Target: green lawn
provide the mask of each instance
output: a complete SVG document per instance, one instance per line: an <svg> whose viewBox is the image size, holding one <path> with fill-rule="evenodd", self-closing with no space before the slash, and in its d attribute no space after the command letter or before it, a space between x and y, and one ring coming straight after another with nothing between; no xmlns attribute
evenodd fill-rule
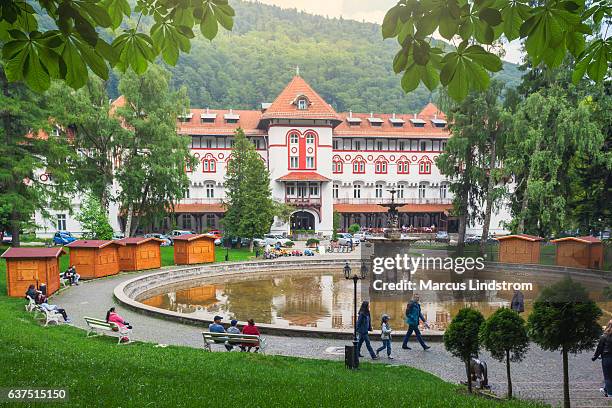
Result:
<svg viewBox="0 0 612 408"><path fill-rule="evenodd" d="M497 403L487 399L468 396L456 386L427 373L407 367L388 367L384 365L365 363L357 373L346 370L342 362L337 362L252 354L219 352L207 353L199 349L180 347L155 348L153 344L139 343L119 347L112 338L86 338L83 331L69 326L43 327L23 310L24 300L5 297L6 283L3 273L0 282L0 319L2 326L0 333L0 387L38 387L67 389L70 396L70 406L111 406L132 407L155 406L240 406L263 407L360 406L364 405L396 407L401 406L426 407L535 407L533 403L518 401ZM448 364L459 364L456 360Z"/></svg>
<svg viewBox="0 0 612 408"><path fill-rule="evenodd" d="M255 254L253 252L249 252L248 248L233 248L229 250L229 261L245 261L254 258ZM169 246L167 247L161 247L161 254L162 266L169 266L174 265L174 247ZM226 249L219 247L215 247L215 262L225 262Z"/></svg>

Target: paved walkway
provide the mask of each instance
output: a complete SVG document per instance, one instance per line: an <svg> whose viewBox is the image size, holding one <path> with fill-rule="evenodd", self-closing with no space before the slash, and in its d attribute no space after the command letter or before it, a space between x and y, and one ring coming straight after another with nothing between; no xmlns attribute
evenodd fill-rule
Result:
<svg viewBox="0 0 612 408"><path fill-rule="evenodd" d="M157 343L203 348L203 343L201 335L202 327L192 326L143 315L116 305L112 296L113 289L120 283L137 275L132 273L84 282L80 286L68 288L53 297L52 301L66 309L77 327L86 328L82 316L104 317L106 310L114 305L122 316L134 326L133 339ZM560 353L547 352L532 344L526 361L512 364L512 369L514 392L517 397L537 399L555 405L559 404L562 399L562 364ZM401 334L396 334L393 346L394 361L381 357L379 364L409 365L432 373L448 381L457 382L464 380L464 367L459 361L448 354L441 343L432 343L430 350L424 351L411 339L413 351L401 350ZM591 362L591 352L569 357L570 376L573 407L611 407L612 403L599 395L602 375L600 362ZM268 336L268 354L337 360L343 360L343 355L338 352L348 341L342 340L273 336ZM487 362L489 369L489 380L495 392L501 395L505 394L505 365L492 359L484 351L480 357ZM378 347L381 341L373 340L373 346Z"/></svg>

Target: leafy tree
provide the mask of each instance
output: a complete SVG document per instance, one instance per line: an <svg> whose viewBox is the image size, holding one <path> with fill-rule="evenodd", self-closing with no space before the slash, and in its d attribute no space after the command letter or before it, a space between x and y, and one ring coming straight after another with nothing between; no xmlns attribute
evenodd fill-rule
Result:
<svg viewBox="0 0 612 408"><path fill-rule="evenodd" d="M494 51L500 43L517 39L524 40L525 50L534 66L544 64L549 67L559 66L568 52L577 59L573 75L574 82L578 82L585 74L594 81L601 82L608 73L608 65L612 60L612 38L605 38L612 19L612 6L608 0L598 0L586 3L580 0L572 0L563 2L548 0L537 1L534 8L528 1L502 1L498 2L453 0L447 2L399 0L387 13L382 24L382 38L396 38L401 48L393 59L393 67L396 73L403 72L402 87L407 92L414 90L421 82L432 91L441 83L452 98L458 101L465 99L470 91L484 91L490 83L489 73L501 71L502 67L501 59ZM445 39L453 41L453 46L432 46L429 38L436 30ZM586 38L594 34L596 39L586 45ZM599 34L602 23L606 26L603 37Z"/></svg>
<svg viewBox="0 0 612 408"><path fill-rule="evenodd" d="M352 234L358 233L361 228L359 224L351 224L348 229L348 232Z"/></svg>
<svg viewBox="0 0 612 408"><path fill-rule="evenodd" d="M14 246L20 246L20 231L31 223L32 216L36 210L42 211L43 215L48 216L47 208L65 209L70 207L63 193L71 191L67 169L66 160L71 153L62 136L56 135L54 131L63 132L49 121L47 102L52 103L41 96L32 92L22 84L9 82L5 74L4 67L0 66L0 156L0 218L5 227L11 232Z"/></svg>
<svg viewBox="0 0 612 408"><path fill-rule="evenodd" d="M480 329L480 340L483 345L491 354L493 358L501 362L506 360L506 366L508 390L508 398L512 399L512 385L510 367L510 362L521 362L525 355L529 345L529 340L524 320L520 316L517 312L507 308L500 308L486 320Z"/></svg>
<svg viewBox="0 0 612 408"><path fill-rule="evenodd" d="M567 200L570 181L568 177L572 158L591 154L602 146L604 138L597 123L593 121L588 99L580 100L577 107L571 102L563 89L557 87L537 92L526 98L519 106L512 119L511 128L507 138L505 166L514 176L516 183L515 191L511 198L511 210L513 217L512 229L520 233L526 232L544 236L561 231L566 227L569 221L567 215Z"/></svg>
<svg viewBox="0 0 612 408"><path fill-rule="evenodd" d="M246 137L242 129L238 128L235 133L235 137L230 160L227 165L227 171L225 177L226 205L227 209L223 219L224 231L228 237L242 237L250 239L249 250L253 250L253 238L268 233L275 215L275 205L271 195L269 173L261 157L253 145Z"/></svg>
<svg viewBox="0 0 612 408"><path fill-rule="evenodd" d="M149 63L154 61L159 54L170 65L175 65L181 52L190 52L190 41L194 36L193 27L198 25L203 36L211 41L217 34L219 25L230 31L233 26L234 11L227 0L211 0L172 2L162 2L151 0L139 0L133 8L127 0L98 0L73 2L57 1L39 1L34 4L20 0L9 0L3 2L0 8L0 40L2 44L2 59L5 64L6 78L12 82L22 80L33 90L42 91L48 89L53 79L61 79L75 89L86 85L89 70L104 79L108 79L110 66L124 71L130 68L138 74L144 73ZM149 29L144 32L140 23L143 18L154 21ZM123 24L133 13L138 16L137 22L129 21ZM42 19L47 28L38 23Z"/></svg>
<svg viewBox="0 0 612 408"><path fill-rule="evenodd" d="M336 211L334 209L333 216L333 228L331 240L333 241L337 241L338 239L338 231L340 227L341 218L340 214Z"/></svg>
<svg viewBox="0 0 612 408"><path fill-rule="evenodd" d="M528 318L528 331L531 339L545 350L552 351L561 350L563 362L564 404L565 408L570 408L570 403L568 365L568 353L575 354L582 351L591 350L601 334L602 330L598 322L602 312L595 302L590 299L586 290L583 286L568 277L561 281L544 289L535 301L532 312Z"/></svg>
<svg viewBox="0 0 612 408"><path fill-rule="evenodd" d="M478 310L470 308L462 308L452 320L444 334L444 344L447 351L464 362L466 371L468 389L471 394L472 390L472 385L470 373L470 359L478 354L480 347L479 332L480 328L484 321L484 317Z"/></svg>
<svg viewBox="0 0 612 408"><path fill-rule="evenodd" d="M108 214L101 205L99 198L89 194L82 203L80 213L76 215L76 220L80 222L83 231L86 232L86 237L90 239L95 239L110 240L113 236L113 230L108 220Z"/></svg>
<svg viewBox="0 0 612 408"><path fill-rule="evenodd" d="M76 91L70 88L62 82L55 81L47 93L47 97L54 102L50 106L50 115L60 123L66 124L70 129L72 138L71 143L74 148L78 150L80 154L74 156L72 166L74 170L72 174L77 184L77 189L82 192L89 192L98 199L103 209L108 210L109 202L113 200L111 189L114 181L114 161L120 149L117 142L125 139L124 133L128 131L122 126L118 117L112 114L112 108L109 97L106 91L104 82L94 76L87 82L86 86Z"/></svg>
<svg viewBox="0 0 612 408"><path fill-rule="evenodd" d="M156 66L152 66L144 75L138 76L132 71L128 71L122 76L119 87L123 95L125 104L117 107L116 113L123 121L127 131L119 134L116 141L120 149L118 153L122 160L115 177L120 188L119 200L127 214L125 236L133 236L143 219L153 220L161 218L173 207L174 203L183 198L190 182L184 169L196 165L196 159L190 154L189 139L177 134L176 127L176 118L186 107L188 103L183 90L176 92L169 91L169 73Z"/></svg>

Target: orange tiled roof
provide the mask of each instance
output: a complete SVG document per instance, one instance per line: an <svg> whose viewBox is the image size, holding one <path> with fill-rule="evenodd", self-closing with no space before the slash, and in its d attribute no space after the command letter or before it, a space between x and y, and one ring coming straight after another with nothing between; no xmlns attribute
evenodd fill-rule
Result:
<svg viewBox="0 0 612 408"><path fill-rule="evenodd" d="M538 241L543 241L543 238L536 236L525 234L510 234L512 235L508 235L495 238L498 240L512 239L515 238L533 242Z"/></svg>
<svg viewBox="0 0 612 408"><path fill-rule="evenodd" d="M247 136L264 135L268 134L265 130L257 128L262 115L260 111L254 110L232 110L233 114L239 115L238 123L225 123L224 115L230 113L230 110L206 109L189 109L192 116L190 120L186 122L177 122L178 134L197 135L233 135L237 128L242 128L244 132ZM217 115L213 123L202 123L200 115L208 113Z"/></svg>
<svg viewBox="0 0 612 408"><path fill-rule="evenodd" d="M599 243L603 242L599 239L595 237L591 236L583 236L579 237L566 237L553 240L550 241L555 243L559 242L570 241L575 241L584 243L589 244Z"/></svg>
<svg viewBox="0 0 612 408"><path fill-rule="evenodd" d="M437 109L434 104L429 103L416 117L425 122L423 127L416 127L410 120L415 119L415 114L381 114L373 113L373 117L383 119L380 126L371 126L368 120L371 116L369 113L342 113L339 115L343 118L343 122L334 129L334 136L377 136L408 137L417 136L431 138L448 139L451 135L447 127L441 128L434 126L431 121L435 119L446 120L446 116L441 112L436 114ZM403 127L394 127L390 120L394 118L404 120ZM360 123L350 125L347 119L349 117L362 119Z"/></svg>
<svg viewBox="0 0 612 408"><path fill-rule="evenodd" d="M333 108L317 93L308 84L301 76L295 76L291 81L262 115L262 120L277 118L308 119L330 119L340 121L342 120ZM297 104L294 103L299 96L304 96L309 100L309 105L307 109L303 110L298 109Z"/></svg>
<svg viewBox="0 0 612 408"><path fill-rule="evenodd" d="M223 213L226 211L224 206L221 204L176 204L174 207L174 212L177 213Z"/></svg>
<svg viewBox="0 0 612 408"><path fill-rule="evenodd" d="M326 181L330 181L330 179L319 174L315 172L291 172L277 179L277 181L320 181L324 182Z"/></svg>
<svg viewBox="0 0 612 408"><path fill-rule="evenodd" d="M215 240L215 238L211 236L204 234L186 234L184 235L180 235L173 237L174 242L175 241L185 241L189 242L191 241L200 239Z"/></svg>

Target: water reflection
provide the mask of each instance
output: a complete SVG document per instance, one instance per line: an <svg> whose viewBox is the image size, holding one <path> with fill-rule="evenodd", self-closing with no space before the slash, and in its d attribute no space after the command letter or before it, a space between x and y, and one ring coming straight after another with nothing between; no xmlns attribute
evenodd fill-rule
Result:
<svg viewBox="0 0 612 408"><path fill-rule="evenodd" d="M244 321L251 318L260 323L268 323L285 327L294 326L345 329L352 329L353 311L352 281L346 281L339 271L294 271L286 272L262 273L254 276L229 278L226 282L204 284L192 283L193 287L167 289L146 295L140 301L148 305L210 319L215 314ZM455 291L419 291L423 313L434 330L444 330L457 312L462 308L468 306L477 308L487 317L500 307L509 306L513 290L482 290L469 292ZM429 279L438 282L451 282L459 280L477 279L484 283L493 279L533 283L533 291L525 293L525 318L531 311L534 301L541 289L561 279L551 274L527 273L480 272L461 276L445 271L428 271L416 273L412 280ZM403 318L406 304L412 297L412 292L383 293L371 293L366 296L370 299L374 328L378 328L380 316L385 313L390 315L392 327L398 331L406 328ZM586 286L592 299L596 300L605 313L600 322L604 324L611 316L612 302L603 300L602 289L608 283L600 278L580 278L580 282ZM368 288L368 280L357 283ZM362 298L358 289L358 303Z"/></svg>

